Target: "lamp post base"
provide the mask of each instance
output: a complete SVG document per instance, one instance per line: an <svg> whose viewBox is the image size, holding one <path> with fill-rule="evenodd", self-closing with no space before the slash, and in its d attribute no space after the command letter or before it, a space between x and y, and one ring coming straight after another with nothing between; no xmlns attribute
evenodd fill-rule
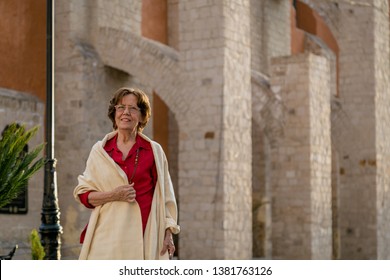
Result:
<svg viewBox="0 0 390 280"><path fill-rule="evenodd" d="M58 205L57 189L56 180L56 159L48 159L45 165L45 177L44 196L42 208L41 219L42 223L39 229L41 237L41 243L44 248L45 252L45 259L58 260L61 258L60 248L61 246L61 240L60 236L62 233L62 227L60 224L60 213Z"/></svg>

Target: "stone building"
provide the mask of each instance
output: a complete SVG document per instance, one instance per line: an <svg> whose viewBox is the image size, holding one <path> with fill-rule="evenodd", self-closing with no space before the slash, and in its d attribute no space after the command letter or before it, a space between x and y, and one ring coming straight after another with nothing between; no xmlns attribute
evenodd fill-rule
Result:
<svg viewBox="0 0 390 280"><path fill-rule="evenodd" d="M385 0L156 0L56 0L55 5L55 151L61 223L63 228L61 252L62 259L76 259L80 248L78 241L80 232L87 222L90 212L74 202L72 193L93 144L113 128L106 115L108 100L116 88L123 86L139 87L148 92L153 108L152 118L144 133L162 144L168 158L179 207L179 221L182 231L177 238L177 258L185 259L390 259L390 175L389 12L389 2ZM11 1L0 2L0 27L4 34L0 40L0 128L13 121L44 127L45 77L45 0ZM14 258L29 258L26 240L31 229L39 227L43 179L41 171L28 184L28 214L0 214L0 235L1 253L10 249L15 242L21 244ZM42 130L30 145L44 141Z"/></svg>

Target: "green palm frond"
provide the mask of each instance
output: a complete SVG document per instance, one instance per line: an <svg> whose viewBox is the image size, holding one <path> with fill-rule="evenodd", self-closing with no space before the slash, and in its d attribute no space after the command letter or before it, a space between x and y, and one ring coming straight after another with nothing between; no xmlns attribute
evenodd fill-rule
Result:
<svg viewBox="0 0 390 280"><path fill-rule="evenodd" d="M37 125L31 129L26 131L25 127L14 123L6 128L3 132L0 141L0 207L4 206L17 196L27 184L28 180L45 164L45 160L42 158L35 160L43 150L45 144L43 143L34 148L31 152L26 152L25 147L31 139L37 132L39 127Z"/></svg>

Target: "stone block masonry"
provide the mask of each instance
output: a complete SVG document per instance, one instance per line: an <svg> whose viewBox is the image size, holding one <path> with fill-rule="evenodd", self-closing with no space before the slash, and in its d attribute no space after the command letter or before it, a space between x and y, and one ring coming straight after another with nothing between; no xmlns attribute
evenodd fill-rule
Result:
<svg viewBox="0 0 390 280"><path fill-rule="evenodd" d="M272 171L272 237L273 259L331 259L332 255L331 245L332 239L331 186L331 152L330 129L330 103L329 99L330 87L330 76L328 62L326 58L307 53L300 55L274 59L272 65L271 88L277 89L283 100L285 123L283 134L275 148L271 151Z"/></svg>

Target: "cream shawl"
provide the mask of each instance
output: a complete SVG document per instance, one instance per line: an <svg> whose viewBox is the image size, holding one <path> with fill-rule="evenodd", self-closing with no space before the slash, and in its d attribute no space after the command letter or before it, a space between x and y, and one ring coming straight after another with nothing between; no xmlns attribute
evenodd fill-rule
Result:
<svg viewBox="0 0 390 280"><path fill-rule="evenodd" d="M79 259L101 259L105 260L124 259L168 259L168 253L160 257L166 228L170 228L174 234L179 234L180 228L177 224L177 207L173 187L169 173L167 160L162 148L158 143L139 133L144 139L151 143L157 170L158 178L155 188L149 219L143 237L141 214L139 206L137 202L130 203L126 202L112 202L96 207L92 211L84 241L80 254ZM104 150L105 142L115 136L117 130L106 135L103 140L96 143L91 150L84 173L78 177L78 184L74 191L75 200L80 202L78 195L90 191L109 191L120 185L128 184L127 176L123 171Z"/></svg>

